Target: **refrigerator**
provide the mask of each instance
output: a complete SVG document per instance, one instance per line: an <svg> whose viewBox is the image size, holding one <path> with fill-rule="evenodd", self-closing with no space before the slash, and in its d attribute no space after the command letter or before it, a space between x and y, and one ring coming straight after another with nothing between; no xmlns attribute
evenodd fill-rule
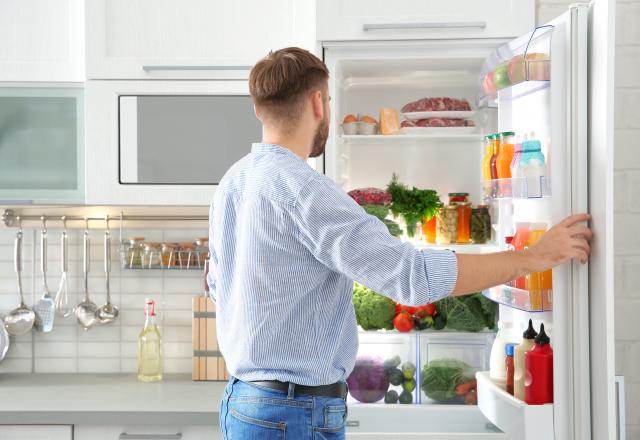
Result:
<svg viewBox="0 0 640 440"><path fill-rule="evenodd" d="M492 239L488 244L435 245L425 243L421 237L401 237L419 247L449 248L459 252L483 253L506 250L505 236L513 234L517 222L532 222L553 225L571 213L591 212L594 235L589 264L572 262L553 269L552 289L542 302L528 298L529 292L499 285L482 293L499 304L499 321L513 323L507 331L517 341L530 318L537 327L543 322L551 337L553 350L554 403L545 405L527 405L505 392L486 375L494 332L487 330L476 333L433 331L399 333L392 331L360 332L360 354L400 353L417 363L417 385L410 405L362 404L351 399L346 431L350 438L391 439L401 435L426 439L616 439L616 407L614 386L613 291L613 135L613 4L603 1L573 5L559 17L511 41L489 39L323 42L323 58L330 71L331 121L326 151L319 167L346 190L370 187L385 188L394 172L405 185L435 189L443 200L452 192L467 191L473 204L489 204L492 214ZM380 107L395 108L401 120L403 105L424 97L461 97L471 103L475 126L403 131L395 135L346 134L341 124L346 114L364 114L378 118ZM507 130L540 140L546 161L545 177L483 182L484 135ZM461 358L478 369L477 405L436 402L421 391L420 372L425 362L441 357ZM500 68L506 69L519 56L524 61L523 76L505 84L486 85L486 76Z"/></svg>

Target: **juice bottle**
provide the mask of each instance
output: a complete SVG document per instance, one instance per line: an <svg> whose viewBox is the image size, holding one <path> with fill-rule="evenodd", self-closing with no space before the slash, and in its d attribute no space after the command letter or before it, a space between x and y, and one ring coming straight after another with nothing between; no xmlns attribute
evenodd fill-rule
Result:
<svg viewBox="0 0 640 440"><path fill-rule="evenodd" d="M525 288L529 290L532 310L543 310L543 288L544 290L543 281L545 279L545 283L549 283L551 279L551 269L544 272L533 272L527 275L526 278ZM535 223L531 225L526 247L532 247L537 243L547 230L547 225L544 223Z"/></svg>
<svg viewBox="0 0 640 440"><path fill-rule="evenodd" d="M500 135L500 150L496 159L496 165L497 175L499 179L510 179L512 176L510 167L514 154L514 140L515 132L502 132Z"/></svg>
<svg viewBox="0 0 640 440"><path fill-rule="evenodd" d="M500 148L501 142L499 134L495 134L493 140L493 153L490 160L490 172L492 180L498 179L497 166L497 158L500 152Z"/></svg>
<svg viewBox="0 0 640 440"><path fill-rule="evenodd" d="M487 181L492 179L491 174L491 159L493 155L493 151L494 147L493 143L493 139L495 135L492 134L485 136L485 154L483 158L482 165L483 180Z"/></svg>
<svg viewBox="0 0 640 440"><path fill-rule="evenodd" d="M512 242L513 248L518 251L525 249L529 235L530 223L522 222L524 223L516 223L516 233ZM525 289L526 285L525 284L526 282L525 277L519 277L514 281L513 286L520 289Z"/></svg>
<svg viewBox="0 0 640 440"><path fill-rule="evenodd" d="M156 324L155 301L151 299L145 299L146 306L145 311L146 318L144 327L138 337L138 379L143 382L154 382L162 380L162 363L162 342L160 333Z"/></svg>
<svg viewBox="0 0 640 440"><path fill-rule="evenodd" d="M519 177L517 171L517 166L522 154L523 148L523 138L517 135L514 147L514 154L512 160L510 164L511 178L515 178ZM526 140L526 135L524 139Z"/></svg>

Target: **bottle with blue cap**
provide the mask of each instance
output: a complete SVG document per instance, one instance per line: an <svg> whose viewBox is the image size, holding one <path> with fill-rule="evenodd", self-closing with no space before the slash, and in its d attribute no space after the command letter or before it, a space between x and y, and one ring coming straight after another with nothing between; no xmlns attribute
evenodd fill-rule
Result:
<svg viewBox="0 0 640 440"><path fill-rule="evenodd" d="M505 359L506 381L506 390L509 394L514 395L514 358L515 346L518 344L509 343L505 345Z"/></svg>

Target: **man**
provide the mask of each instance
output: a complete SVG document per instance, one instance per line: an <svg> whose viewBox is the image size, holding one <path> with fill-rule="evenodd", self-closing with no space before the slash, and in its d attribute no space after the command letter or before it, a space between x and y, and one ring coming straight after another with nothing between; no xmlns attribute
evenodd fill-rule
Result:
<svg viewBox="0 0 640 440"><path fill-rule="evenodd" d="M217 305L218 339L232 378L226 388L220 411L220 425L225 439L295 439L344 438L346 379L354 365L358 344L357 329L351 295L354 280L405 305L428 304L448 295L462 295L507 282L530 272L542 271L574 258L586 263L592 231L580 223L589 219L585 214L569 217L549 230L537 245L525 251L477 255L458 255L446 250L419 250L392 237L383 223L366 213L335 182L306 165L307 158L320 156L325 148L330 117L327 68L321 60L300 48L286 48L270 54L255 65L248 80L257 116L263 125L263 142L253 146L252 152L233 166L223 178L215 194L210 213L210 290Z"/></svg>

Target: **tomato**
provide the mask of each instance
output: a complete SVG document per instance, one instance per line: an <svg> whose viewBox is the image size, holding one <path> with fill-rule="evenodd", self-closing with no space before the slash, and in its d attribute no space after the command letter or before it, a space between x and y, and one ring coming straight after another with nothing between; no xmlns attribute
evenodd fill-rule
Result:
<svg viewBox="0 0 640 440"><path fill-rule="evenodd" d="M396 315L400 313L402 310L402 305L398 303L396 303L395 306L395 313Z"/></svg>
<svg viewBox="0 0 640 440"><path fill-rule="evenodd" d="M407 313L400 313L394 318L393 322L394 326L398 331L403 332L408 332L412 330L414 326L413 318Z"/></svg>
<svg viewBox="0 0 640 440"><path fill-rule="evenodd" d="M423 305L416 308L415 315L416 317L421 318L434 315L436 311L436 307L435 304L425 304L427 305Z"/></svg>
<svg viewBox="0 0 640 440"><path fill-rule="evenodd" d="M416 311L417 308L412 306L400 305L401 311L405 311L406 312L410 315L413 315Z"/></svg>

